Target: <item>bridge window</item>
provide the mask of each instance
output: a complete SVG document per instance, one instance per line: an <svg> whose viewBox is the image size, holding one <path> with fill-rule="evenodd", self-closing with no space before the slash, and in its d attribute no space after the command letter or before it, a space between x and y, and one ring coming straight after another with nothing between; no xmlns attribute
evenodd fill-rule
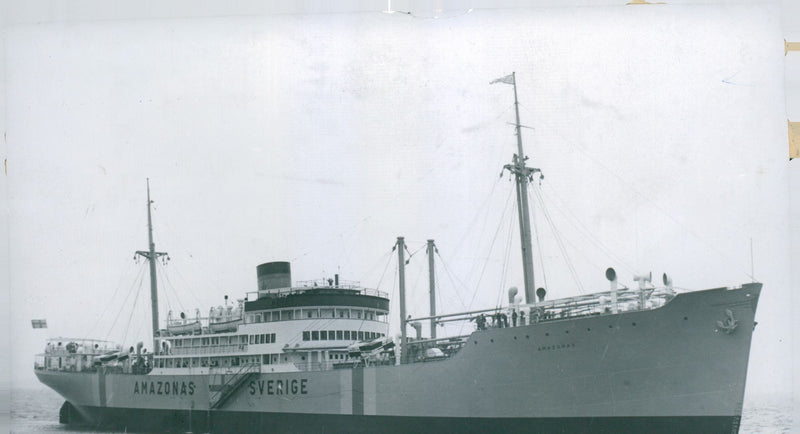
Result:
<svg viewBox="0 0 800 434"><path fill-rule="evenodd" d="M343 331L339 330L337 331L336 332L336 339L339 340L343 340Z"/></svg>
<svg viewBox="0 0 800 434"><path fill-rule="evenodd" d="M364 340L364 333L363 331L359 331L357 332L358 340Z"/></svg>
<svg viewBox="0 0 800 434"><path fill-rule="evenodd" d="M303 331L302 334L302 340L305 341L309 341L310 339L310 332L308 331Z"/></svg>
<svg viewBox="0 0 800 434"><path fill-rule="evenodd" d="M324 330L320 332L320 340L327 340L327 331L324 331Z"/></svg>
<svg viewBox="0 0 800 434"><path fill-rule="evenodd" d="M319 331L312 331L312 340L314 341L319 340Z"/></svg>
<svg viewBox="0 0 800 434"><path fill-rule="evenodd" d="M352 339L350 337L351 332L349 330L345 330L343 334L344 334L344 340L348 340Z"/></svg>

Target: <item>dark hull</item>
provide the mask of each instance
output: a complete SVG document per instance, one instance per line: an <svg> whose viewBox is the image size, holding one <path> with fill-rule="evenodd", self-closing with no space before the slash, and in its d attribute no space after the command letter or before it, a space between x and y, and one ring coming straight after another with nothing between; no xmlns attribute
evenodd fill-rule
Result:
<svg viewBox="0 0 800 434"><path fill-rule="evenodd" d="M151 410L91 407L71 408L72 424L85 424L77 414L89 416L94 422L90 427L146 432L201 432L224 433L259 432L288 433L424 433L430 432L441 433L455 432L464 433L659 433L724 433L737 432L740 418L733 416L655 417L595 417L573 418L471 418L372 416L212 411Z"/></svg>

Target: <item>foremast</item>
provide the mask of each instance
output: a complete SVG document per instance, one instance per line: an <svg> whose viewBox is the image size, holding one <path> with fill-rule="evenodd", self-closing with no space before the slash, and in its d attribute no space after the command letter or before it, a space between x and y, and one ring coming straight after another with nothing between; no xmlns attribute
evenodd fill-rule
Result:
<svg viewBox="0 0 800 434"><path fill-rule="evenodd" d="M150 286L152 322L153 351L156 355L160 352L158 341L158 332L159 328L158 323L159 319L158 306L157 276L156 273L156 259L162 256L166 256L167 252L156 252L153 238L153 234L151 212L151 206L152 202L150 198L149 177L147 180L147 206L149 251L136 251L135 255L141 256L147 259L149 263Z"/></svg>
<svg viewBox="0 0 800 434"><path fill-rule="evenodd" d="M533 174L538 173L543 177L540 169L526 166L527 157L524 153L521 136L521 127L515 75L515 71L510 75L496 80L491 83L500 82L513 85L514 91L516 119L515 123L518 149L517 153L513 155L512 163L503 167L515 176L516 186L516 195L518 207L518 217L520 229L521 245L525 293L525 303L534 305L536 301L535 290L530 217L528 195L528 182L532 182Z"/></svg>

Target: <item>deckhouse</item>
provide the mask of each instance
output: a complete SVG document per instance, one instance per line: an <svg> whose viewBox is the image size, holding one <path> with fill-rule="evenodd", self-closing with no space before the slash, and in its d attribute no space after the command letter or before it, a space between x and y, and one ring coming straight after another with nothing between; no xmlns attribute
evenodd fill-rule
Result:
<svg viewBox="0 0 800 434"><path fill-rule="evenodd" d="M300 282L293 287L291 283L291 266L289 262L269 262L257 266L258 290L247 294L247 298L239 301L239 306L235 308L231 305L212 308L208 317L187 318L184 314L176 320L169 315L166 329L159 330L161 347L153 362L155 370L167 374L188 369L193 372L258 364L263 372L284 372L333 369L338 366L351 366L348 349L353 343L385 338L388 332L389 301L387 294L377 290L359 287L358 282L340 281L338 274L332 278Z"/></svg>

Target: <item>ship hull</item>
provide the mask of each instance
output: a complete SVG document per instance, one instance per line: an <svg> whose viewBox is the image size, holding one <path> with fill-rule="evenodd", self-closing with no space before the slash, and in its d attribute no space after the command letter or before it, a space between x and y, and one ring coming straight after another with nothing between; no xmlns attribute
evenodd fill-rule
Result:
<svg viewBox="0 0 800 434"><path fill-rule="evenodd" d="M681 294L659 309L540 322L533 325L474 332L465 347L448 360L404 365L306 372L254 374L219 408L212 406L208 375L139 375L37 371L40 380L61 394L88 425L123 427L128 430L161 431L169 429L220 432L256 432L268 429L283 432L407 432L411 431L508 432L673 432L738 433L755 312L761 284L748 284L739 289L722 288ZM733 316L736 328L719 327Z"/></svg>
<svg viewBox="0 0 800 434"><path fill-rule="evenodd" d="M416 433L437 432L481 433L492 432L517 433L677 433L729 433L738 431L740 418L732 416L641 417L507 418L435 417L381 416L247 412L219 410L205 411L171 410L151 410L98 407L80 407L72 410L74 419L69 423L99 429L124 427L129 431L152 432L202 432L225 433L261 432L294 433L323 432L330 433Z"/></svg>

